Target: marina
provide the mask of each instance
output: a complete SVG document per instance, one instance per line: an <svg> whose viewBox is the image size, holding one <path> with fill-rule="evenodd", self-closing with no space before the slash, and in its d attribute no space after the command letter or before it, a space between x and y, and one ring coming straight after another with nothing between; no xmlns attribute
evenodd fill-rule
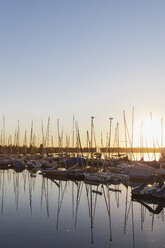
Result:
<svg viewBox="0 0 165 248"><path fill-rule="evenodd" d="M0 248L157 248L165 248L165 113L164 109L165 75L165 1L145 0L101 0L47 0L7 0L1 0L0 5L0 32L1 36L0 55L0 221Z"/></svg>
<svg viewBox="0 0 165 248"><path fill-rule="evenodd" d="M3 247L11 248L14 242L16 247L48 247L54 247L54 243L59 248L64 248L69 244L73 247L124 247L139 247L145 246L149 248L164 247L164 238L162 234L164 226L165 190L165 149L163 145L163 119L161 119L161 126L159 139L151 133L153 146L149 147L143 143L144 135L140 134L140 147L134 147L134 142L137 138L134 134L134 107L132 113L132 129L128 129L124 110L124 145L120 147L121 139L118 122L115 131L112 127L113 118L109 118L109 130L104 141L102 132L100 144L97 139L93 115L91 119L90 128L87 132L85 148L82 140L84 136L80 131L78 124L73 115L72 138L72 145L70 141L70 134L64 134L58 118L55 136L52 132L50 116L45 130L42 123L40 137L37 145L33 120L29 132L25 131L25 136L21 136L21 131L19 122L13 139L8 133L4 116L0 142L0 165L1 219L0 230L3 235L2 241ZM50 137L52 137L52 141L50 145Z"/></svg>
<svg viewBox="0 0 165 248"><path fill-rule="evenodd" d="M130 247L164 247L164 238L162 233L165 225L164 214L165 201L164 168L162 175L158 177L158 171L160 171L161 162L148 163L136 161L127 161L119 159L106 160L94 158L69 157L62 157L51 155L18 155L1 157L0 164L0 187L1 215L0 229L2 236L1 242L3 247L13 247L13 243L20 248L22 244L27 247L32 244L32 247L54 247L55 243L59 248L64 248L68 243L73 247L128 247L128 241Z"/></svg>

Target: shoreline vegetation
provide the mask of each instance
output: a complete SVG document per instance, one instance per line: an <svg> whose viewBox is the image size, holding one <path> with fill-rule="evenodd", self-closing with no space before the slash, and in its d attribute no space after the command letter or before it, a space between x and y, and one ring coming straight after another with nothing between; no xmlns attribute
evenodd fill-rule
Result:
<svg viewBox="0 0 165 248"><path fill-rule="evenodd" d="M97 148L91 148L83 147L85 148L74 147L76 148L70 147L46 147L45 149L41 143L40 147L36 147L32 146L29 147L25 146L0 146L0 154L19 154L17 153L26 154L34 154L38 153L42 154L47 153L57 153L61 154L72 153L74 154L75 153L81 154L86 153L97 153ZM164 148L142 147L133 147L135 148L127 147L129 148L121 147L117 147L109 148L103 147L105 148L100 148L99 154L100 153L106 153L117 154L120 156L121 153L129 154L134 153L161 153L163 149Z"/></svg>

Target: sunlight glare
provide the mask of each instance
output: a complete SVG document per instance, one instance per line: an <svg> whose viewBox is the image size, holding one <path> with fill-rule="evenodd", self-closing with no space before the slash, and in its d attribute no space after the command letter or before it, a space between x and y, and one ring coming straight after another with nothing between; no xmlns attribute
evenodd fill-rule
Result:
<svg viewBox="0 0 165 248"><path fill-rule="evenodd" d="M146 117L141 120L138 121L135 126L135 138L136 144L137 146L150 147L160 147L161 145L161 123L160 118L155 118L155 117L151 119L150 117Z"/></svg>

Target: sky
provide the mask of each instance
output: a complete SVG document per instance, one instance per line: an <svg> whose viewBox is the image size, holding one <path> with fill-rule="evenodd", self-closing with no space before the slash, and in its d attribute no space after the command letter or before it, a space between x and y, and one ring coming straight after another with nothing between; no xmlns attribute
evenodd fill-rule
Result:
<svg viewBox="0 0 165 248"><path fill-rule="evenodd" d="M123 134L123 109L126 113L128 125L130 128L132 107L135 107L135 125L153 113L153 118L159 120L165 117L164 109L165 75L165 44L165 0L82 0L0 0L0 128L1 130L4 116L8 133L14 133L19 119L22 132L26 129L30 132L31 122L33 118L36 132L41 133L41 118L46 128L48 116L50 116L52 132L56 132L57 127L56 123L58 118L66 133L70 133L72 129L72 117L78 120L80 131L83 135L90 127L90 117L95 116L95 127L98 138L102 130L105 138L109 125L109 117L113 117L113 129L119 121ZM139 137L136 137L138 143Z"/></svg>

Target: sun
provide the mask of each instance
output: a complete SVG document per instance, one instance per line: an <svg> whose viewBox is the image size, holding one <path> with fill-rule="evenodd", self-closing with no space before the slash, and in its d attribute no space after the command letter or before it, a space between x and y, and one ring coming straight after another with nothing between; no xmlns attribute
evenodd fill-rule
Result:
<svg viewBox="0 0 165 248"><path fill-rule="evenodd" d="M159 118L152 118L152 116L147 117L143 118L142 119L136 122L135 127L134 138L137 145L137 146L142 147L161 147L162 143L162 139L161 136L162 130L161 119Z"/></svg>

